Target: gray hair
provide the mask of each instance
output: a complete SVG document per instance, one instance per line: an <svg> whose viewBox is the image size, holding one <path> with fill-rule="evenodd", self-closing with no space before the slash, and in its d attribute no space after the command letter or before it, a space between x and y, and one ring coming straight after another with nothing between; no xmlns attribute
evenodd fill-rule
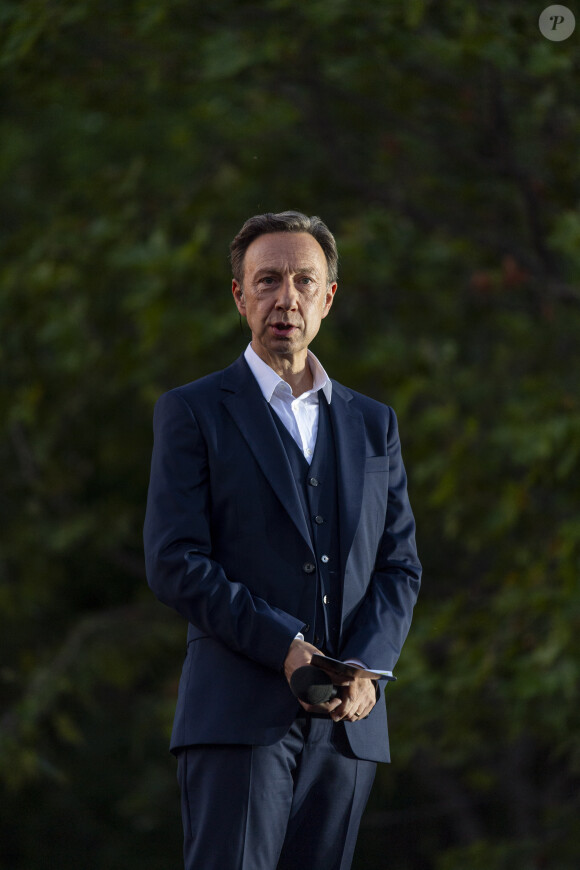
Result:
<svg viewBox="0 0 580 870"><path fill-rule="evenodd" d="M309 233L320 244L326 259L329 284L335 282L337 278L338 255L336 243L334 237L324 222L317 216L309 217L299 211L286 211L279 213L267 213L251 217L244 224L231 243L230 248L230 254L233 277L241 286L243 282L245 253L252 242L261 235L282 232Z"/></svg>

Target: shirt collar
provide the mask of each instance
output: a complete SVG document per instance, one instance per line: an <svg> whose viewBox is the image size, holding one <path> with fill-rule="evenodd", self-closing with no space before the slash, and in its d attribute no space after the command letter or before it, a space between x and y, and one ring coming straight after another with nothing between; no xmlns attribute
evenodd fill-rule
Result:
<svg viewBox="0 0 580 870"><path fill-rule="evenodd" d="M250 343L243 354L266 400L270 402L275 391L278 386L286 383L273 369L258 356ZM309 349L307 355L313 378L313 388L303 395L310 395L322 389L329 405L331 401L332 389L332 382L318 359Z"/></svg>

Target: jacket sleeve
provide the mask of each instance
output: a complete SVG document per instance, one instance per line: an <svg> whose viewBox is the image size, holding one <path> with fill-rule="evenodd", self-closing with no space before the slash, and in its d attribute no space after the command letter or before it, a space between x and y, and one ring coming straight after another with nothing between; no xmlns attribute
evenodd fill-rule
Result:
<svg viewBox="0 0 580 870"><path fill-rule="evenodd" d="M341 655L343 659L359 659L368 667L393 670L409 630L421 580L421 567L417 554L415 538L415 523L407 492L407 480L402 458L396 415L390 408L390 421L387 439L387 454L390 458L388 498L384 528L370 582L366 594L345 629Z"/></svg>
<svg viewBox="0 0 580 870"><path fill-rule="evenodd" d="M281 668L292 640L303 626L300 620L271 605L255 595L242 583L230 581L219 563L212 558L209 480L211 471L208 461L207 446L191 408L175 390L158 399L154 415L154 444L144 532L145 558L148 583L159 600L174 609L204 633L220 641L232 650L273 669Z"/></svg>

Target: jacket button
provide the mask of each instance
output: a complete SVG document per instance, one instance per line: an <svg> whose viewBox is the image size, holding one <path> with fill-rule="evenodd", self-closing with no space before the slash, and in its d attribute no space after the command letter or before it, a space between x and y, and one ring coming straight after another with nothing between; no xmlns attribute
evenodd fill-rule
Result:
<svg viewBox="0 0 580 870"><path fill-rule="evenodd" d="M317 634L314 638L314 642L315 646L319 647L321 645L322 641L323 640Z"/></svg>
<svg viewBox="0 0 580 870"><path fill-rule="evenodd" d="M330 602L329 596L328 595L324 595L323 599L323 603L327 606Z"/></svg>
<svg viewBox="0 0 580 870"><path fill-rule="evenodd" d="M305 634L307 634L310 630L310 626L309 624L305 624L302 629L302 633Z"/></svg>
<svg viewBox="0 0 580 870"><path fill-rule="evenodd" d="M317 478L313 477L311 478L310 478L308 482L311 486L315 487L319 485L319 482Z"/></svg>
<svg viewBox="0 0 580 870"><path fill-rule="evenodd" d="M318 515L314 517L314 522L317 524L322 524L324 523L324 519L322 516Z"/></svg>
<svg viewBox="0 0 580 870"><path fill-rule="evenodd" d="M302 567L302 569L305 573L310 574L314 572L315 570L315 566L313 563L309 562L305 562Z"/></svg>
<svg viewBox="0 0 580 870"><path fill-rule="evenodd" d="M327 555L322 555L321 557L321 561L326 564L327 563L329 562L329 556Z"/></svg>

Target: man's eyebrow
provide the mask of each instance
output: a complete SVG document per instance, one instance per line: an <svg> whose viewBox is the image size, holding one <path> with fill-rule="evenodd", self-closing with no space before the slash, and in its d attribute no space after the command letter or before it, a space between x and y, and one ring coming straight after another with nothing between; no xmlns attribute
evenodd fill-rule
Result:
<svg viewBox="0 0 580 870"><path fill-rule="evenodd" d="M298 274L306 274L318 276L320 271L313 265L305 265L303 266L295 266L290 268L290 273L295 275ZM264 275L280 275L284 271L276 267L263 267L256 270L255 277L258 278Z"/></svg>
<svg viewBox="0 0 580 870"><path fill-rule="evenodd" d="M318 275L319 271L316 267L312 266L304 266L306 267L299 268L294 271L294 274L302 273L303 274L307 274Z"/></svg>
<svg viewBox="0 0 580 870"><path fill-rule="evenodd" d="M275 267L264 267L259 269L255 273L255 277L258 278L264 275L273 275L271 274L280 275L280 270Z"/></svg>

